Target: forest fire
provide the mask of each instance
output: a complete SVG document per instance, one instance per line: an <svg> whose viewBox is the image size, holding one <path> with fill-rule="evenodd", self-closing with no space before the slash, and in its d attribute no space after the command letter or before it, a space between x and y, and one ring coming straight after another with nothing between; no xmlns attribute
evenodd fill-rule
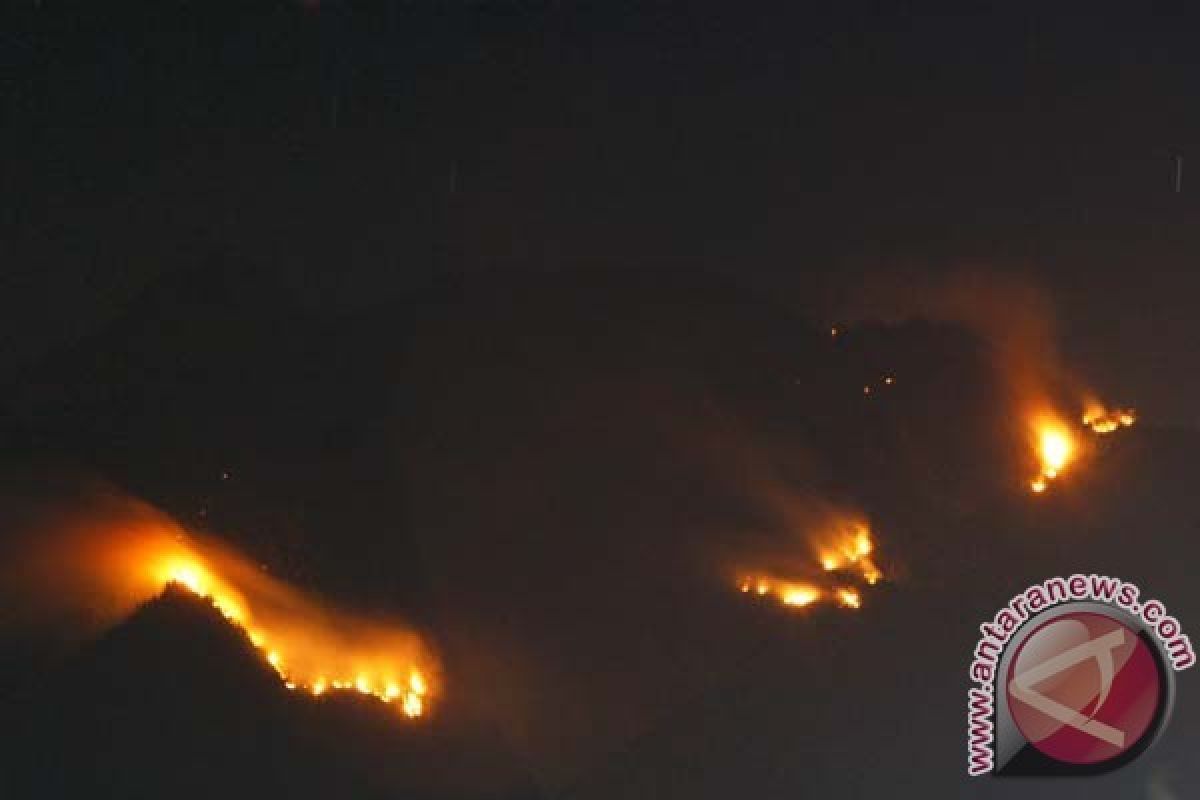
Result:
<svg viewBox="0 0 1200 800"><path fill-rule="evenodd" d="M856 609L861 607L861 596L856 590L846 587L838 589L836 593L839 604L844 607Z"/></svg>
<svg viewBox="0 0 1200 800"><path fill-rule="evenodd" d="M803 607L812 604L821 598L821 591L815 587L807 585L788 585L783 591L781 599L785 605Z"/></svg>
<svg viewBox="0 0 1200 800"><path fill-rule="evenodd" d="M1038 417L1033 424L1036 457L1039 463L1039 473L1030 480L1030 489L1036 493L1043 493L1048 487L1050 482L1058 478L1068 465L1076 450L1076 445L1068 428L1052 415L1044 414Z"/></svg>
<svg viewBox="0 0 1200 800"><path fill-rule="evenodd" d="M85 508L48 514L40 526L27 530L29 546L8 560L16 578L7 588L20 593L21 605L31 612L69 621L84 635L94 635L117 623L170 586L207 600L229 624L242 632L287 689L318 696L337 690L372 696L410 718L425 715L436 688L437 661L416 633L404 627L341 612L265 573L265 568L220 542L186 531L172 519L142 502L119 496L102 496Z"/></svg>
<svg viewBox="0 0 1200 800"><path fill-rule="evenodd" d="M867 584L873 585L883 578L882 572L870 558L874 548L869 529L866 524L860 521L840 522L834 526L835 530L818 546L818 557L823 570L827 572L850 570L857 572Z"/></svg>
<svg viewBox="0 0 1200 800"><path fill-rule="evenodd" d="M739 583L739 590L744 594L775 598L782 605L793 608L804 608L825 602L846 609L860 609L863 602L860 588L847 584L856 583L873 586L883 579L883 573L870 557L874 549L868 526L862 521L837 519L831 526L833 530L822 539L817 551L820 570L830 576L829 581L783 579L764 574L743 577Z"/></svg>
<svg viewBox="0 0 1200 800"><path fill-rule="evenodd" d="M765 577L761 576L752 580L746 579L741 582L740 589L742 593L752 594L762 597L770 596L776 599L781 605L792 608L805 608L821 603L830 603L846 609L859 609L862 605L862 597L859 589L849 586L822 587L815 583Z"/></svg>
<svg viewBox="0 0 1200 800"><path fill-rule="evenodd" d="M1053 301L1047 291L1026 276L975 267L966 267L948 272L903 271L896 274L878 274L862 287L849 305L838 310L837 317L844 326L862 322L892 326L908 325L918 321L961 327L980 340L1003 389L1017 410L1020 427L1013 441L1031 469L1025 483L1034 494L1046 493L1065 471L1076 468L1077 462L1096 450L1076 421L1080 420L1090 434L1106 435L1136 424L1138 414L1131 408L1109 408L1088 387L1087 381L1063 359L1059 346ZM1081 399L1082 412L1077 414L1072 403L1062 402L1073 396Z"/></svg>
<svg viewBox="0 0 1200 800"><path fill-rule="evenodd" d="M386 704L396 703L403 714L409 717L419 717L424 713L428 692L427 678L416 665L404 666L395 662L395 654L347 641L337 641L344 627L326 611L293 605L292 611L311 616L275 621L271 613L256 616L252 605L246 602L246 595L255 593L256 586L242 592L205 563L198 554L181 558L175 555L161 570L163 585L175 585L209 601L229 623L242 630L289 690L301 690L318 697L329 691L352 691L373 697Z"/></svg>
<svg viewBox="0 0 1200 800"><path fill-rule="evenodd" d="M826 593L820 588L812 584L786 581L762 576L756 578L743 580L739 589L744 593L752 593L758 596L772 596L785 606L800 608L807 607L824 599Z"/></svg>
<svg viewBox="0 0 1200 800"><path fill-rule="evenodd" d="M1132 409L1108 409L1098 402L1093 401L1088 403L1082 418L1083 424L1096 433L1103 434L1111 433L1124 427L1131 427L1136 421L1136 412Z"/></svg>
<svg viewBox="0 0 1200 800"><path fill-rule="evenodd" d="M1029 482L1030 489L1037 494L1044 493L1053 481L1059 477L1075 459L1080 447L1075 436L1068 427L1057 415L1046 412L1036 416L1031 424L1036 457L1039 464L1039 472ZM1082 424L1094 433L1104 435L1134 425L1136 421L1136 412L1132 409L1108 409L1097 401L1088 401L1082 416Z"/></svg>

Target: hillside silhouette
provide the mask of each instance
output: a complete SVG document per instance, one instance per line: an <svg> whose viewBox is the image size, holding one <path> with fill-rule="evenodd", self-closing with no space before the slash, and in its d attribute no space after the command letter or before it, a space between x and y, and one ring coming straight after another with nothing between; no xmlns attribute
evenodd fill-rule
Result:
<svg viewBox="0 0 1200 800"><path fill-rule="evenodd" d="M445 721L454 709L441 709L442 717L412 721L376 701L353 694L331 693L318 698L287 691L242 633L229 625L207 601L171 586L121 624L30 684L4 715L10 734L3 758L7 797L86 796L137 797L305 797L534 798L540 795L494 737L485 731L468 732Z"/></svg>
<svg viewBox="0 0 1200 800"><path fill-rule="evenodd" d="M511 271L442 287L412 304L392 298L350 312L317 313L264 275L222 266L167 274L109 325L29 366L18 392L5 400L13 456L58 454L125 487L191 525L213 530L291 581L356 607L396 614L432 633L446 668L446 706L427 724L410 725L368 705L291 696L237 636L188 598L164 598L19 696L22 739L11 749L23 787L151 796L193 774L197 794L324 796L478 796L687 797L776 792L798 783L832 796L906 780L934 797L962 797L965 672L978 624L1020 588L1054 574L1096 571L1138 581L1183 620L1200 619L1192 573L1197 547L1191 483L1200 435L1150 419L1099 443L1096 456L1037 499L1026 491L1027 463L986 344L962 326L919 321L851 326L834 338L825 320L783 298L745 291L718 275L681 269L648 273ZM822 609L800 615L745 602L728 581L726 563L764 540L804 558L809 544L765 515L760 479L770 474L793 493L858 508L871 519L888 582L865 595L861 613ZM1178 787L1198 715L1184 679L1178 712L1161 746L1111 780L1124 791L1141 791L1162 772ZM11 674L26 675L40 663L13 652ZM221 772L245 782L245 791L210 782ZM860 770L865 751L880 768ZM163 614L189 622L154 623Z"/></svg>

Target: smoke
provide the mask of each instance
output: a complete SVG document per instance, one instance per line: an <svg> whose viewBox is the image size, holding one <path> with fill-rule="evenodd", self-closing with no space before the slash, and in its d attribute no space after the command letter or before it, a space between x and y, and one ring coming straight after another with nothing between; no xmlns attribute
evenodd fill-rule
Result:
<svg viewBox="0 0 1200 800"><path fill-rule="evenodd" d="M387 701L400 700L411 717L421 713L421 703L438 668L434 656L416 633L405 627L344 613L266 573L264 569L227 545L186 529L158 510L109 486L93 484L69 498L47 498L29 503L8 497L0 599L9 611L8 625L50 626L68 641L78 641L97 635L118 622L173 583L207 599L234 625L243 631L290 688L305 688L317 694L332 688L353 689Z"/></svg>
<svg viewBox="0 0 1200 800"><path fill-rule="evenodd" d="M817 481L812 467L799 465L795 455L776 463L771 449L725 417L709 426L703 433L683 438L704 442L712 485L733 493L748 512L746 526L716 540L724 549L720 560L743 593L775 596L786 605L805 606L824 600L856 609L861 601L857 586L846 585L847 581L874 585L884 576L872 558L874 546L866 514L848 503L834 501L815 488Z"/></svg>
<svg viewBox="0 0 1200 800"><path fill-rule="evenodd" d="M988 347L1010 390L1028 405L1052 403L1062 392L1083 393L1079 382L1065 366L1059 352L1053 302L1042 288L1020 276L979 268L970 268L939 276L913 271L880 275L865 281L860 292L838 310L838 319L846 323L867 322L894 324L920 320L960 325L976 334Z"/></svg>
<svg viewBox="0 0 1200 800"><path fill-rule="evenodd" d="M184 551L181 541L185 532L170 518L147 505L103 484L93 483L60 495L51 492L35 496L6 496L2 507L5 540L0 545L0 591L9 624L48 626L67 639L86 639L112 626L164 587L145 566L151 558L166 558Z"/></svg>
<svg viewBox="0 0 1200 800"><path fill-rule="evenodd" d="M1030 490L1043 493L1077 457L1092 452L1074 426L1080 422L1099 435L1133 425L1137 412L1127 408L1109 409L1063 359L1059 351L1053 304L1044 290L1020 276L981 269L965 269L938 278L915 272L869 279L854 300L841 309L841 319L891 324L922 320L959 325L973 332L986 346L1008 396L1002 398L1014 436L1024 440Z"/></svg>
<svg viewBox="0 0 1200 800"><path fill-rule="evenodd" d="M516 389L499 380L457 386L453 395L464 403L453 423L426 426L458 437L418 451L414 492L423 555L440 577L440 620L457 693L480 718L493 720L548 786L556 787L662 719L744 669L747 654L762 645L762 631L745 623L753 618L770 627L773 617L748 605L786 600L795 583L810 582L828 593L820 604L841 606L842 575L824 572L819 553L831 521L863 515L829 488L820 464L795 433L765 432L733 402L686 374L601 368L580 377L541 369L534 351ZM746 574L769 574L779 587L768 596L742 595L738 589ZM539 398L554 398L548 409Z"/></svg>

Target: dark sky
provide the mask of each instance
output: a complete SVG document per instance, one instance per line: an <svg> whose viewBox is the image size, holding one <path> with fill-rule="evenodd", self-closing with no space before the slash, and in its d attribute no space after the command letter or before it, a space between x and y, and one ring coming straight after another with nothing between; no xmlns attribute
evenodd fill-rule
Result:
<svg viewBox="0 0 1200 800"><path fill-rule="evenodd" d="M1197 385L1182 359L1197 345L1190 319L1191 192L1173 193L1173 156L1185 155L1200 123L1190 101L1196 76L1188 18L1084 6L1051 12L987 4L930 11L908 3L819 11L781 3L750 11L725 4L531 3L396 4L389 12L340 2L305 11L291 4L98 4L87 10L15 4L6 11L3 57L8 195L22 200L5 205L5 365L94 327L153 274L219 258L282 274L291 287L327 303L369 303L422 284L439 270L472 274L518 268L561 270L583 263L635 270L670 264L720 271L802 305L848 272L877 270L907 259L937 269L971 261L1030 271L1057 293L1069 341L1090 373L1115 359L1111 387L1161 417L1193 422Z"/></svg>
<svg viewBox="0 0 1200 800"><path fill-rule="evenodd" d="M303 585L366 607L409 613L438 635L471 713L487 717L548 796L728 796L747 786L764 796L863 796L886 787L909 796L963 797L960 704L972 628L1017 588L1080 563L1080 542L1095 541L1094 562L1148 583L1200 621L1193 581L1180 564L1123 555L1131 528L1150 528L1187 554L1199 519L1185 476L1195 467L1200 327L1194 319L1199 171L1194 18L1127 7L885 3L813 10L801 4L455 2L376 4L93 3L82 9L46 0L0 11L0 109L5 117L0 228L0 381L12 464L80 464L184 518L205 520ZM1144 421L1091 481L1038 510L1002 486L1012 468L987 370L970 331L924 324L866 331L842 352L828 347L829 310L882 273L952 274L967 266L1021 276L1053 298L1065 361L1108 398L1138 406ZM866 509L902 575L862 617L748 618L703 571L753 511L735 490L737 468L709 463L728 441L813 491ZM1103 786L1112 796L1166 799L1196 790L1183 732L1162 756ZM865 376L898 365L920 379L884 413L849 403ZM947 636L923 633L880 682L872 656L917 614L945 621ZM238 481L219 488L212 477L230 466ZM860 760L852 745L861 738L879 756ZM362 563L363 546L387 556Z"/></svg>

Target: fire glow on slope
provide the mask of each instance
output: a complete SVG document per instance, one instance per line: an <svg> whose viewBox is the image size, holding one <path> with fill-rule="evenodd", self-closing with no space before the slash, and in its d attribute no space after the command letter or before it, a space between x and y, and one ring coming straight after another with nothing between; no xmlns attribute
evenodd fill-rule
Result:
<svg viewBox="0 0 1200 800"><path fill-rule="evenodd" d="M1040 470L1030 481L1030 489L1037 494L1044 493L1075 459L1080 449L1078 438L1058 415L1048 412L1043 412L1033 416L1030 425L1034 449ZM1131 426L1136 422L1136 413L1131 409L1107 409L1097 401L1088 401L1082 416L1082 424L1093 433L1103 435Z"/></svg>
<svg viewBox="0 0 1200 800"><path fill-rule="evenodd" d="M1107 409L1100 402L1092 400L1087 403L1082 419L1084 425L1088 427L1094 432L1100 434L1106 434L1116 431L1123 427L1131 427L1136 421L1136 412L1132 409Z"/></svg>
<svg viewBox="0 0 1200 800"><path fill-rule="evenodd" d="M815 546L818 563L825 577L808 580L780 578L764 573L745 575L740 579L739 590L744 594L756 597L772 597L782 605L793 608L804 608L820 603L828 603L849 609L861 609L862 597L859 587L850 585L850 581L864 583L869 586L877 584L883 577L883 573L871 558L874 547L868 526L860 520L848 519L836 519L829 522L830 529L817 538Z"/></svg>
<svg viewBox="0 0 1200 800"><path fill-rule="evenodd" d="M376 629L367 645L344 638L340 633L347 625L312 605L304 609L293 605L292 612L303 612L303 618L273 619L270 613L257 615L243 592L206 565L198 554L173 555L158 568L164 585L174 584L208 600L231 623L243 631L289 690L301 690L319 696L329 691L352 691L372 696L386 704L396 704L405 716L418 717L424 713L428 690L427 679L420 667L395 661L396 653L405 651L407 643L396 642L394 650L387 646L388 632ZM350 623L362 635L361 623ZM291 603L308 602L293 596ZM257 575L256 581L269 580Z"/></svg>
<svg viewBox="0 0 1200 800"><path fill-rule="evenodd" d="M866 277L848 306L835 312L843 326L865 321L886 325L903 325L919 319L966 328L986 346L985 352L997 371L1005 398L1016 420L1014 445L1030 466L1031 473L1020 473L1034 494L1045 493L1067 470L1074 469L1085 454L1093 450L1087 437L1091 434L1108 434L1133 425L1137 420L1133 409L1110 409L1096 399L1085 381L1060 355L1053 300L1049 294L1020 270L966 266L952 270L890 270ZM1082 414L1077 416L1060 398L1082 397ZM1086 431L1078 429L1073 420L1081 418ZM840 326L837 333L844 334L850 329Z"/></svg>
<svg viewBox="0 0 1200 800"><path fill-rule="evenodd" d="M172 584L207 599L230 624L241 630L289 689L321 695L332 690L370 695L410 718L424 715L437 690L438 661L419 636L405 627L343 613L265 573L256 563L211 538L191 534L164 513L108 488L30 513L11 522L9 546L0 556L0 599L31 621L56 627L69 637L88 638L119 622Z"/></svg>
<svg viewBox="0 0 1200 800"><path fill-rule="evenodd" d="M1044 413L1036 416L1031 426L1036 456L1039 463L1039 472L1030 482L1031 491L1042 494L1048 487L1049 483L1057 478L1067 466L1076 451L1077 446L1069 429L1054 414Z"/></svg>

